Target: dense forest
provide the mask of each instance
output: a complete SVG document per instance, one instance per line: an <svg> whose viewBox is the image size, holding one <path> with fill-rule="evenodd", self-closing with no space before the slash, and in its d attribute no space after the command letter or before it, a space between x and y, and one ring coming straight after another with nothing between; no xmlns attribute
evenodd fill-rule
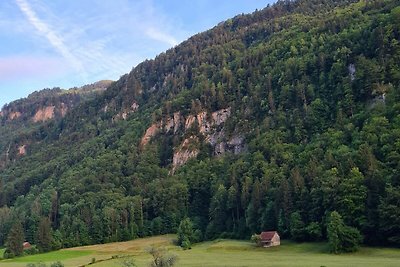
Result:
<svg viewBox="0 0 400 267"><path fill-rule="evenodd" d="M94 98L108 87L113 81L104 80L98 82L80 87L71 88L67 90L59 88L45 89L31 93L28 97L12 102L3 106L0 111L0 151L5 151L0 157L0 167L3 168L9 163L26 154L29 149L30 144L44 137L40 134L42 128L46 128L49 123L53 124L58 122L62 118L72 109L84 102Z"/></svg>
<svg viewBox="0 0 400 267"><path fill-rule="evenodd" d="M59 120L53 120L28 134L14 135L4 142L20 143L22 139L30 140L28 153L14 161L1 165L0 180L0 247L6 242L8 233L22 228L25 240L37 244L43 242L43 233L50 232L51 246L41 245L43 251L57 248L132 239L145 236L176 232L181 221L189 216L199 240L226 237L249 239L252 234L265 230L278 230L282 237L302 241L323 240L327 238L327 216L334 211L343 219L344 224L360 231L364 244L400 246L400 5L396 0L351 1L341 0L298 0L278 2L252 14L237 16L189 39L151 60L143 62L109 86L105 92L78 105Z"/></svg>

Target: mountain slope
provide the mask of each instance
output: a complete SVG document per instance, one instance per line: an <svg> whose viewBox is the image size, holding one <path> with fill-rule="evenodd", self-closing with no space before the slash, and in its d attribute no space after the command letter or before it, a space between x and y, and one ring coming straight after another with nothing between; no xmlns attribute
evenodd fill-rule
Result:
<svg viewBox="0 0 400 267"><path fill-rule="evenodd" d="M1 170L0 203L4 223L0 224L0 246L15 219L23 222L27 240L34 242L38 225L42 217L49 217L59 244L70 246L129 239L139 236L173 232L183 217L190 216L203 239L227 236L247 238L251 233L277 228L283 236L299 240L315 240L326 237L326 220L329 213L335 210L341 214L346 224L358 228L370 244L399 244L398 218L400 145L399 89L400 79L400 10L396 1L300 1L280 1L273 6L249 15L238 16L190 39L152 60L144 62L113 84L102 94L74 108L60 120L35 132L35 138L27 154Z"/></svg>
<svg viewBox="0 0 400 267"><path fill-rule="evenodd" d="M15 101L4 106L0 112L0 151L3 151L0 160L0 166L4 167L8 162L26 154L29 144L36 141L34 135L37 130L43 128L47 125L59 120L65 116L69 110L71 110L83 102L92 99L97 95L105 90L113 82L104 80L88 85L83 86L79 88L74 88L67 90L63 90L59 88L46 89L32 93L26 98Z"/></svg>

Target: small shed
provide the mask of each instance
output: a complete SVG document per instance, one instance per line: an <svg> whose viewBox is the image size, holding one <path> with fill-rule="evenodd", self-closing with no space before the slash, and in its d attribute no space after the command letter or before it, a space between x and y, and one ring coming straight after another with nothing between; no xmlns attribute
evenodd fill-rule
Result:
<svg viewBox="0 0 400 267"><path fill-rule="evenodd" d="M28 242L24 242L23 244L23 248L24 250L29 249L33 246Z"/></svg>
<svg viewBox="0 0 400 267"><path fill-rule="evenodd" d="M263 247L267 247L278 246L280 245L280 237L277 231L268 231L266 232L262 232L260 235L261 241L260 241Z"/></svg>

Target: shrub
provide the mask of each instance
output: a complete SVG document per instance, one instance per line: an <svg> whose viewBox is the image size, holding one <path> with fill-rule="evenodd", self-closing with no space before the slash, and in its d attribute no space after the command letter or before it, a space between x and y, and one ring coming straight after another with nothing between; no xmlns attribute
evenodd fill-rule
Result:
<svg viewBox="0 0 400 267"><path fill-rule="evenodd" d="M257 246L261 246L262 245L261 242L261 236L257 234L253 234L251 237L251 241L255 243Z"/></svg>
<svg viewBox="0 0 400 267"><path fill-rule="evenodd" d="M15 254L8 249L6 249L3 255L3 258L6 259L14 258L15 256Z"/></svg>
<svg viewBox="0 0 400 267"><path fill-rule="evenodd" d="M64 267L64 264L63 264L59 261L56 262L51 264L50 267Z"/></svg>
<svg viewBox="0 0 400 267"><path fill-rule="evenodd" d="M28 249L26 249L24 250L24 254L27 255L33 255L39 253L38 249L36 247L32 247Z"/></svg>
<svg viewBox="0 0 400 267"><path fill-rule="evenodd" d="M134 267L137 265L134 262L133 258L129 257L128 258L124 258L120 261L120 265L123 267Z"/></svg>
<svg viewBox="0 0 400 267"><path fill-rule="evenodd" d="M153 260L150 264L151 267L170 267L174 266L177 260L177 256L173 254L167 254L165 249L163 248L159 248L151 247L148 249L148 253L152 254Z"/></svg>

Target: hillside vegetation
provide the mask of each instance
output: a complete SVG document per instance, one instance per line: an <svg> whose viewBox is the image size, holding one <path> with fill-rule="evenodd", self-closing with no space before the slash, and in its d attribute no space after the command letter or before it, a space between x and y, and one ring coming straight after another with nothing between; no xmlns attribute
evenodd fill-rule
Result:
<svg viewBox="0 0 400 267"><path fill-rule="evenodd" d="M3 168L10 162L26 154L32 143L45 137L39 134L46 128L48 124L52 126L67 114L69 110L88 100L93 98L108 87L113 82L104 80L78 88L72 88L68 90L64 90L59 88L45 89L32 93L27 97L10 103L3 106L0 111L0 149L3 153L0 156L0 167Z"/></svg>
<svg viewBox="0 0 400 267"><path fill-rule="evenodd" d="M302 241L326 240L327 217L333 211L338 211L345 224L361 231L364 244L400 246L400 7L396 0L351 1L339 0L283 1L249 15L240 15L190 39L151 60L145 61L115 82L103 93L69 110L63 118L52 121L26 136L29 146L24 155L4 165L0 173L0 247L5 243L7 234L16 221L22 223L26 240L36 244L39 232L45 229L52 232L52 248L68 247L126 240L141 237L175 232L181 220L187 216L193 221L200 239L231 238L250 238L250 234L266 230L278 230L282 237ZM13 140L17 147L24 144L20 136L15 136Z"/></svg>

